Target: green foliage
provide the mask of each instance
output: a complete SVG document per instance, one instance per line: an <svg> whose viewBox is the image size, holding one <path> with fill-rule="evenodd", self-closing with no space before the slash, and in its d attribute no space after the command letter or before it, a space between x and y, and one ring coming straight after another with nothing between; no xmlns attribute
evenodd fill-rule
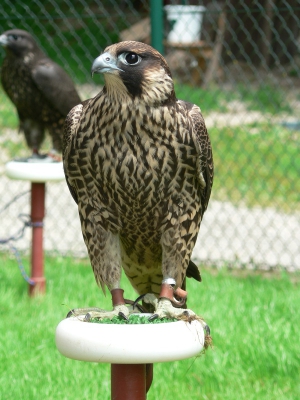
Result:
<svg viewBox="0 0 300 400"><path fill-rule="evenodd" d="M300 391L299 375L300 363L300 345L299 304L300 300L299 275L273 275L267 279L260 275L235 276L224 269L215 273L204 269L202 273L203 283L188 280L188 306L202 316L211 328L214 346L201 357L170 363L155 364L154 379L147 400L161 399L170 400L178 397L178 393L185 393L189 400L207 399L212 400L271 400L278 399L293 400L297 398ZM45 269L47 280L47 294L29 299L27 292L27 285L20 274L15 260L4 254L0 254L1 268L1 281L0 292L1 300L0 371L0 387L1 399L8 400L22 399L27 400L42 398L49 400L110 399L110 367L106 364L86 363L65 358L57 351L54 338L56 326L73 307L96 306L111 310L110 296L104 297L95 282L91 268L86 260L73 260L69 258L45 258ZM124 278L122 284L127 298L135 299L136 295ZM28 272L28 258L23 258L24 264Z"/></svg>

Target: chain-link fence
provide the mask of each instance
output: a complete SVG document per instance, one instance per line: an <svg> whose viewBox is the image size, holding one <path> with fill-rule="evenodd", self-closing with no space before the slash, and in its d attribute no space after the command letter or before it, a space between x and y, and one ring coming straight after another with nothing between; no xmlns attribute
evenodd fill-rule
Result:
<svg viewBox="0 0 300 400"><path fill-rule="evenodd" d="M212 141L215 164L215 178L211 201L203 222L193 257L197 261L213 264L252 268L266 268L283 267L291 270L300 268L299 242L300 236L299 200L300 196L300 160L299 156L300 102L299 86L300 80L300 0L233 0L222 2L214 1L164 2L164 6L183 4L191 9L164 9L163 48L175 80L177 97L197 104L201 107ZM97 77L93 82L89 74L91 63L108 44L128 39L151 43L150 2L129 0L119 1L77 0L23 1L2 0L0 7L0 32L16 27L30 31L48 55L62 66L74 79L83 100L99 92L102 81ZM61 254L86 255L75 205L64 182L47 184L45 232L45 249ZM18 194L29 189L30 183L10 180L4 174L4 163L18 155L28 154L23 136L17 134L18 126L15 110L4 94L0 92L1 193L0 210ZM0 238L7 237L19 230L23 223L17 216L21 213L29 213L29 193L19 198L0 214L1 220ZM30 245L30 232L26 232L24 238L16 243L18 249L27 250ZM204 6L206 10L191 8L199 5ZM5 55L1 50L0 63ZM154 21L152 26L159 30Z"/></svg>

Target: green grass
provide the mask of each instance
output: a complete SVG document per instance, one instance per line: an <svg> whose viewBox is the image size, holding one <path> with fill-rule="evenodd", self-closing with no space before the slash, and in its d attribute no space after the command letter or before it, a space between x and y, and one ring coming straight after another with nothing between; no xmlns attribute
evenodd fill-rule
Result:
<svg viewBox="0 0 300 400"><path fill-rule="evenodd" d="M193 88L188 85L175 83L175 88L176 96L178 99L187 101L191 103L197 104L201 109L203 113L207 113L211 111L226 112L227 108L226 103L234 98L232 96L236 98L236 94L233 92L223 90L216 86L210 86L209 90L200 88Z"/></svg>
<svg viewBox="0 0 300 400"><path fill-rule="evenodd" d="M266 112L273 114L280 112L285 112L289 113L292 111L291 107L286 99L286 93L280 88L270 85L266 83L259 86L260 87L247 86L239 84L236 90L237 94L237 98L246 103L248 110L256 110Z"/></svg>
<svg viewBox="0 0 300 400"><path fill-rule="evenodd" d="M214 152L215 174L213 193L214 198L222 200L229 200L237 203L241 201L249 206L272 206L288 211L298 208L300 203L300 160L299 155L300 147L298 137L291 131L277 124L263 123L259 124L247 125L237 127L213 128L209 130Z"/></svg>
<svg viewBox="0 0 300 400"><path fill-rule="evenodd" d="M107 318L104 318L100 319L96 317L97 318L91 318L90 322L92 323L109 324L119 324L123 325L128 324L134 325L139 324L153 324L164 323L177 322L178 320L174 318L166 318L150 320L148 316L141 316L138 314L134 315L134 314L129 316L127 320L119 316L116 316L111 319Z"/></svg>
<svg viewBox="0 0 300 400"><path fill-rule="evenodd" d="M170 400L176 398L180 392L189 400L207 399L212 400L273 400L277 399L294 400L299 398L300 389L299 372L300 368L299 319L300 315L299 306L300 302L299 275L273 275L267 279L260 275L236 276L224 270L217 272L202 270L203 283L188 281L189 307L205 318L211 329L215 346L200 357L171 363L156 364L154 370L154 380L147 400ZM1 267L1 279L0 294L1 298L0 373L0 398L6 400L21 399L25 400L40 399L55 400L110 399L110 367L105 364L92 364L64 358L56 349L54 339L56 326L72 307L90 306L111 307L109 296L105 298L95 283L92 271L87 261L79 261L66 258L47 258L45 264L47 283L47 293L44 297L28 298L27 285L21 276L15 261L0 253ZM123 285L127 298L136 298L134 293L124 278ZM28 260L24 258L24 265L28 271Z"/></svg>
<svg viewBox="0 0 300 400"><path fill-rule="evenodd" d="M12 103L8 98L0 85L0 129L6 128L17 129L18 127L18 119L15 107Z"/></svg>
<svg viewBox="0 0 300 400"><path fill-rule="evenodd" d="M292 113L292 108L286 98L286 93L280 88L267 84L263 84L255 87L248 85L237 84L235 88L225 89L224 88L213 84L207 89L192 87L188 85L184 84L175 83L175 89L177 98L199 105L204 115L211 111L224 112L228 112L228 105L233 101L238 101L244 104L245 109L251 111L260 111L263 113L277 114L278 113Z"/></svg>

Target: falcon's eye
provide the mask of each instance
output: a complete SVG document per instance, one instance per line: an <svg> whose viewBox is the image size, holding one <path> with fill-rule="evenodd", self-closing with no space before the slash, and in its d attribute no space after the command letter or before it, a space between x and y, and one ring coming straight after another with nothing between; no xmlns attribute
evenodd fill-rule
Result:
<svg viewBox="0 0 300 400"><path fill-rule="evenodd" d="M129 65L136 65L140 63L142 59L140 56L133 52L125 52L127 53L122 53L119 57L119 58L124 64Z"/></svg>
<svg viewBox="0 0 300 400"><path fill-rule="evenodd" d="M134 53L129 53L125 56L125 60L126 60L128 64L133 65L138 63L139 59L138 55Z"/></svg>
<svg viewBox="0 0 300 400"><path fill-rule="evenodd" d="M12 35L9 35L9 37L15 40L19 39L18 38L18 36L14 34L10 34Z"/></svg>

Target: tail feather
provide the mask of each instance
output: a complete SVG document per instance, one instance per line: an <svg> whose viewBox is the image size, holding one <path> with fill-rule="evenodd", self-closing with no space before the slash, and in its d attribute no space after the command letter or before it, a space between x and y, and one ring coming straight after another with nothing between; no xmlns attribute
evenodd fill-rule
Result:
<svg viewBox="0 0 300 400"><path fill-rule="evenodd" d="M193 263L190 259L189 264L186 272L186 276L189 278L193 278L198 281L201 282L202 280L199 269L196 265L197 264Z"/></svg>

